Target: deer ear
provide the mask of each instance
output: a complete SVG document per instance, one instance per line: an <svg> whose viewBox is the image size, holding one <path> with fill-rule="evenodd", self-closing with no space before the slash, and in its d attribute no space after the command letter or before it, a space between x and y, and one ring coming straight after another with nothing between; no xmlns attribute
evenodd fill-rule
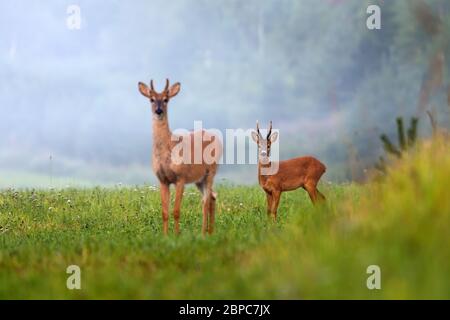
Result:
<svg viewBox="0 0 450 320"><path fill-rule="evenodd" d="M178 93L179 91L180 93L181 86L182 85L178 82L174 84L170 87L169 92L169 98L171 98L175 97Z"/></svg>
<svg viewBox="0 0 450 320"><path fill-rule="evenodd" d="M258 143L258 134L254 131L252 131L251 134L252 139L257 143Z"/></svg>
<svg viewBox="0 0 450 320"><path fill-rule="evenodd" d="M138 85L139 90L141 94L148 98L150 97L149 89L147 85L141 82L139 82Z"/></svg>
<svg viewBox="0 0 450 320"><path fill-rule="evenodd" d="M170 87L169 92L169 97L171 98L175 96L179 93L181 86L179 82L176 83Z"/></svg>
<svg viewBox="0 0 450 320"><path fill-rule="evenodd" d="M278 132L273 132L270 137L271 142L274 143L278 138Z"/></svg>

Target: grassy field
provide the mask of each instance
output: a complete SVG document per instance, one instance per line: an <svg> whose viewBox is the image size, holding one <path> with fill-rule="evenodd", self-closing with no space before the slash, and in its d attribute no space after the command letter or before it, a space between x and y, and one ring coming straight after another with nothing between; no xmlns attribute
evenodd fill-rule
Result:
<svg viewBox="0 0 450 320"><path fill-rule="evenodd" d="M0 193L0 299L31 298L85 299L90 298L148 298L152 299L181 298L193 299L254 298L268 299L363 298L375 299L450 298L450 154L447 144L429 143L400 163L393 166L385 179L365 185L322 185L321 189L328 199L326 205L314 209L303 190L283 194L278 224L273 224L266 218L264 194L258 187L223 185L217 187L219 195L215 235L203 238L201 234L200 196L195 189L186 189L182 210L182 235L162 237L158 189L148 186L132 188L39 190L5 190ZM73 264L81 267L82 290L66 289L66 267ZM381 269L381 290L369 290L366 285L368 265L378 265Z"/></svg>

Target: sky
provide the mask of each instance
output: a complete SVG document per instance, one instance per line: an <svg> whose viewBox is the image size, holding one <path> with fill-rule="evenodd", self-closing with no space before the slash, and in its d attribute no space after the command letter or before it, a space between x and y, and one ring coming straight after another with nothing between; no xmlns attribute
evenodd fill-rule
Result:
<svg viewBox="0 0 450 320"><path fill-rule="evenodd" d="M342 180L339 164L347 158L336 151L336 145L348 140L346 124L351 118L356 99L356 88L364 75L362 70L371 64L370 54L356 63L352 54L360 44L360 33L352 32L355 28L366 29L366 6L361 1L325 1L316 6L314 1L228 1L183 0L179 1L57 1L33 2L21 1L3 1L0 5L0 119L0 187L32 187L69 185L138 184L156 182L150 168L151 150L151 114L149 104L137 91L137 82L154 79L157 87L161 89L166 78L181 83L181 93L170 102L170 127L192 129L195 120L201 120L206 128L253 128L257 119L267 124L270 119L280 131L280 144L283 157L311 154L323 159L332 168L329 180ZM220 178L232 182L256 182L256 168L249 166L224 166Z"/></svg>

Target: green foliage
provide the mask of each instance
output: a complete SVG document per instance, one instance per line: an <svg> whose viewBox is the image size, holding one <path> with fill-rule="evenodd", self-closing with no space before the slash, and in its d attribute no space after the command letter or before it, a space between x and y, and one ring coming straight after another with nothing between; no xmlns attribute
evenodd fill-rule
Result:
<svg viewBox="0 0 450 320"><path fill-rule="evenodd" d="M274 225L266 218L264 193L258 187L218 186L217 231L212 237L201 237L200 195L191 188L187 189L182 209L182 232L180 236L162 237L158 190L150 187L101 189L27 190L22 191L6 190L0 193L0 298L62 298L66 299L111 298L171 298L212 299L276 298L299 299L322 298L365 298L400 299L427 298L450 299L450 251L445 249L450 246L450 199L447 194L450 180L450 154L448 146L436 141L419 147L417 152L406 153L396 167L390 168L384 181L364 186L350 185L324 185L320 187L328 199L325 206L314 208L303 190L283 194L278 223ZM82 273L82 290L66 290L66 267L72 264L80 265ZM382 273L382 290L367 290L367 266L379 265Z"/></svg>
<svg viewBox="0 0 450 320"><path fill-rule="evenodd" d="M407 146L406 143L406 139L403 124L403 119L400 117L396 119L397 123L398 135L400 149L403 151L405 151Z"/></svg>
<svg viewBox="0 0 450 320"><path fill-rule="evenodd" d="M413 117L410 121L410 125L408 129L406 135L405 132L403 122L403 118L399 117L396 119L397 127L397 132L399 148L394 145L386 134L382 134L380 137L384 149L386 153L394 156L398 158L401 158L403 154L408 151L408 149L413 147L416 141L417 135L418 118ZM374 166L378 169L384 172L386 171L386 162L384 158L380 157L378 163Z"/></svg>
<svg viewBox="0 0 450 320"><path fill-rule="evenodd" d="M395 146L394 146L390 140L387 135L384 134L380 136L381 142L382 140L384 150L388 153L395 155L400 158L401 157L401 153L399 149Z"/></svg>
<svg viewBox="0 0 450 320"><path fill-rule="evenodd" d="M411 117L411 122L410 126L408 130L408 147L412 147L415 143L417 138L417 131L418 123L419 119L414 117L412 119Z"/></svg>

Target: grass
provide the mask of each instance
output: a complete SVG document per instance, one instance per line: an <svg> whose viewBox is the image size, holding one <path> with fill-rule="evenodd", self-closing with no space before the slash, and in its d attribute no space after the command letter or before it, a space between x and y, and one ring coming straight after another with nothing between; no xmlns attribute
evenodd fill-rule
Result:
<svg viewBox="0 0 450 320"><path fill-rule="evenodd" d="M314 208L303 190L283 194L278 224L269 223L265 211L265 196L259 187L224 185L217 187L219 195L215 235L205 238L201 236L200 196L193 188L186 190L182 210L182 235L162 237L158 190L150 186L132 188L37 190L5 190L0 193L0 298L79 299L99 298L152 299L182 298L189 299L280 299L354 298L369 299L450 299L450 198L447 193L450 186L450 152L447 144L439 142L425 144L402 161L393 166L384 180L364 185L322 185L321 189L328 199L326 205ZM82 290L67 290L66 285L66 267L73 264L81 266ZM366 285L368 265L378 265L381 269L381 290L369 290Z"/></svg>

